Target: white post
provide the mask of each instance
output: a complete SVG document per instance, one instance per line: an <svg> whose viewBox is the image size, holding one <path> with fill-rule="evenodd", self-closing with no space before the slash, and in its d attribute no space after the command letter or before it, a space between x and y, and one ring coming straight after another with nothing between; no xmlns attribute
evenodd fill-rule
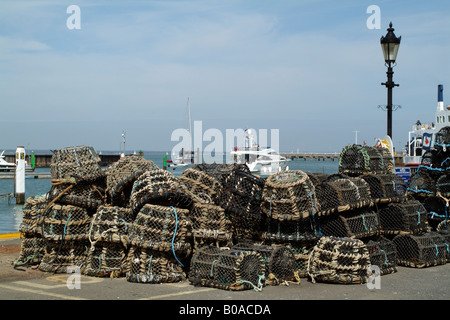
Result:
<svg viewBox="0 0 450 320"><path fill-rule="evenodd" d="M18 146L16 150L16 157L15 180L15 190L16 204L25 204L25 170L26 166L25 155L25 148L22 146Z"/></svg>

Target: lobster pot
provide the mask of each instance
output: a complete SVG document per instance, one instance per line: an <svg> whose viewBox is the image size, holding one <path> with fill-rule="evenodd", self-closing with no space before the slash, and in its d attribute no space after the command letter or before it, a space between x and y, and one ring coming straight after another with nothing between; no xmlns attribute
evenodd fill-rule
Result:
<svg viewBox="0 0 450 320"><path fill-rule="evenodd" d="M380 275L384 275L393 273L397 272L397 251L396 247L393 242L385 238L381 238L380 240L370 240L366 245L368 249L370 260L371 266L377 266L380 271Z"/></svg>
<svg viewBox="0 0 450 320"><path fill-rule="evenodd" d="M261 231L262 217L260 206L262 193L264 186L264 180L240 169L234 170L223 179L223 189L220 196L218 202L229 216L234 228L234 235L239 239L251 239L258 237L258 233Z"/></svg>
<svg viewBox="0 0 450 320"><path fill-rule="evenodd" d="M134 216L133 216L130 208L125 208L114 206L100 206L97 211L93 216L89 232L89 238L92 244L98 241L105 241L111 243L121 243L125 245L128 243L128 232L134 220Z"/></svg>
<svg viewBox="0 0 450 320"><path fill-rule="evenodd" d="M190 268L189 279L193 285L218 288L225 290L238 291L252 289L256 289L261 290L264 285L264 275L265 267L259 253L251 251L231 250L222 250L210 246L206 246L197 250L192 257Z"/></svg>
<svg viewBox="0 0 450 320"><path fill-rule="evenodd" d="M266 216L276 220L283 221L297 220L306 219L316 214L319 210L319 205L317 200L314 186L307 174L300 170L290 170L279 172L269 176L265 183L262 195L262 200L261 209Z"/></svg>
<svg viewBox="0 0 450 320"><path fill-rule="evenodd" d="M436 184L436 190L437 194L440 194L441 196L450 198L450 173L447 173L442 175L437 179Z"/></svg>
<svg viewBox="0 0 450 320"><path fill-rule="evenodd" d="M222 187L218 180L204 172L190 168L184 170L180 177L181 181L185 184L188 190L194 195L194 199L202 203L215 204L217 200L217 195Z"/></svg>
<svg viewBox="0 0 450 320"><path fill-rule="evenodd" d="M204 163L199 164L195 164L191 169L203 172L212 177L220 183L222 184L225 178L234 171L238 170L246 173L250 173L249 167L245 164L239 164L231 163L233 164Z"/></svg>
<svg viewBox="0 0 450 320"><path fill-rule="evenodd" d="M45 253L46 244L46 240L40 235L36 234L23 234L21 238L21 246L20 253L18 259L14 262L14 266L33 265L38 265L41 261Z"/></svg>
<svg viewBox="0 0 450 320"><path fill-rule="evenodd" d="M238 243L231 248L232 250L253 251L259 253L263 261L265 268L265 272L264 276L266 285L278 285L286 281L299 281L298 273L296 270L296 261L294 252L288 246L274 245L261 245L246 243Z"/></svg>
<svg viewBox="0 0 450 320"><path fill-rule="evenodd" d="M407 189L406 185L404 181L399 175L393 174L368 174L361 176L368 184L370 189L371 197L375 203L383 203L396 202L406 199Z"/></svg>
<svg viewBox="0 0 450 320"><path fill-rule="evenodd" d="M374 211L367 209L360 209L345 213L320 219L320 230L324 236L331 236L345 238L364 238L380 234L380 223L377 215Z"/></svg>
<svg viewBox="0 0 450 320"><path fill-rule="evenodd" d="M436 133L435 137L434 148L438 150L441 150L445 152L448 150L446 149L450 147L450 127L448 126L442 128Z"/></svg>
<svg viewBox="0 0 450 320"><path fill-rule="evenodd" d="M328 215L337 212L341 212L363 207L370 206L372 202L369 185L364 179L357 177L348 177L344 175L333 175L315 187L317 199L320 205L320 209L319 216Z"/></svg>
<svg viewBox="0 0 450 320"><path fill-rule="evenodd" d="M86 266L90 245L89 240L69 240L59 241L49 240L47 242L46 251L40 263L38 268L40 271L57 273L71 273L78 270L83 273Z"/></svg>
<svg viewBox="0 0 450 320"><path fill-rule="evenodd" d="M398 265L419 268L428 267L445 264L447 259L447 246L443 237L435 232L428 232L428 233L405 235L399 235L394 238L393 241L396 247L398 256Z"/></svg>
<svg viewBox="0 0 450 320"><path fill-rule="evenodd" d="M111 277L113 276L118 277L126 273L127 251L123 244L103 241L92 244L88 253L86 267L83 273L88 276L105 277Z"/></svg>
<svg viewBox="0 0 450 320"><path fill-rule="evenodd" d="M401 203L391 203L379 209L378 212L382 233L386 235L392 235L404 233L419 233L426 232L428 227L427 224L427 211L420 201L416 200L409 200Z"/></svg>
<svg viewBox="0 0 450 320"><path fill-rule="evenodd" d="M301 241L299 242L291 242L286 245L294 252L295 258L295 265L296 265L295 269L297 273L300 278L308 278L308 264L310 256L315 245L318 241Z"/></svg>
<svg viewBox="0 0 450 320"><path fill-rule="evenodd" d="M339 172L351 176L358 176L364 174L389 174L393 173L394 163L393 158L389 151L385 148L374 146L375 147L367 146L363 146L354 144L346 147L341 151L339 158Z"/></svg>
<svg viewBox="0 0 450 320"><path fill-rule="evenodd" d="M53 151L50 167L51 179L63 179L74 178L82 180L95 180L99 178L104 177L105 173L100 164L101 159L94 149L93 147L83 146L78 146L74 147L69 147Z"/></svg>
<svg viewBox="0 0 450 320"><path fill-rule="evenodd" d="M446 252L447 262L449 262L450 260L450 231L446 229L444 229L437 232L441 235L444 240L444 244L445 243L447 248Z"/></svg>
<svg viewBox="0 0 450 320"><path fill-rule="evenodd" d="M52 204L43 216L42 229L42 235L48 240L81 240L88 239L89 235L89 230L92 219L85 208L69 205Z"/></svg>
<svg viewBox="0 0 450 320"><path fill-rule="evenodd" d="M421 172L420 174L417 172L412 174L408 182L407 193L417 199L421 200L426 197L436 195L436 180L431 177L428 173Z"/></svg>
<svg viewBox="0 0 450 320"><path fill-rule="evenodd" d="M213 204L195 203L192 208L189 215L189 220L192 226L192 232L195 240L214 241L218 241L218 243L227 243L231 241L233 234L233 227L230 219L225 214L225 209Z"/></svg>
<svg viewBox="0 0 450 320"><path fill-rule="evenodd" d="M130 205L134 214L137 214L146 203L151 204L165 206L174 206L174 207L187 209L191 207L193 203L192 197L184 184L176 177L171 173L165 170L159 169L155 169L150 171L147 171L140 176L138 178L134 184L131 194Z"/></svg>
<svg viewBox="0 0 450 320"><path fill-rule="evenodd" d="M367 282L367 272L370 265L370 259L367 247L361 240L355 239L332 237L324 236L318 241L311 254L309 262L308 273L313 283L317 281L342 284L350 284L363 283Z"/></svg>
<svg viewBox="0 0 450 320"><path fill-rule="evenodd" d="M125 207L128 205L133 185L137 178L145 172L151 170L157 169L157 166L151 161L137 155L127 155L112 164L106 171L106 193L108 202L114 205Z"/></svg>
<svg viewBox="0 0 450 320"><path fill-rule="evenodd" d="M320 237L319 233L320 225L318 219L319 218L315 216L310 218L294 221L281 221L273 219L268 218L267 227L267 231L263 233L263 238L268 241L289 242L289 243L294 242L303 241L316 240Z"/></svg>
<svg viewBox="0 0 450 320"><path fill-rule="evenodd" d="M190 238L191 228L187 221L187 216L190 210L172 207L160 206L156 205L146 204L138 214L129 231L129 240L131 245L143 247L157 251L168 252L170 251L182 253L189 253L191 250Z"/></svg>
<svg viewBox="0 0 450 320"><path fill-rule="evenodd" d="M421 163L418 169L419 174L426 173L430 175L433 179L437 180L441 174L445 172L445 163L444 161L446 156L441 150L432 149L425 151L421 158Z"/></svg>
<svg viewBox="0 0 450 320"><path fill-rule="evenodd" d="M427 220L428 224L432 230L437 230L440 224L440 228L445 227L448 220L449 204L446 199L440 196L431 196L426 198L423 202L424 207L428 213L427 216Z"/></svg>
<svg viewBox="0 0 450 320"><path fill-rule="evenodd" d="M46 197L29 197L26 201L22 210L22 221L19 227L19 232L23 233L32 234L41 234L42 220L43 215L45 210L49 203Z"/></svg>
<svg viewBox="0 0 450 320"><path fill-rule="evenodd" d="M327 179L330 175L325 173L319 173L313 172L315 173L307 172L306 173L308 176L313 185L316 187Z"/></svg>
<svg viewBox="0 0 450 320"><path fill-rule="evenodd" d="M127 263L126 279L128 282L139 283L170 283L179 282L185 279L185 275L181 264L174 258L172 254L165 252L157 251L146 248L136 246L132 246L128 252Z"/></svg>
<svg viewBox="0 0 450 320"><path fill-rule="evenodd" d="M49 192L49 200L51 201L55 200L58 204L66 204L91 209L95 211L98 206L105 204L106 200L104 196L105 192L105 179L101 178L91 181L81 181L73 185L66 183L54 185L51 188Z"/></svg>

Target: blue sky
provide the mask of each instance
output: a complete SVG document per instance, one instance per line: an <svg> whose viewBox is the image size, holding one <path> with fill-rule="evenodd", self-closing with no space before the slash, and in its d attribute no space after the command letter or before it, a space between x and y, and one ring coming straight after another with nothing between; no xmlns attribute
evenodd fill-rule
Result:
<svg viewBox="0 0 450 320"><path fill-rule="evenodd" d="M393 145L399 150L405 145L410 128L419 119L423 122L433 121L437 98L437 84L444 84L444 104L450 89L450 3L446 1L372 1L350 0L337 1L287 0L207 0L115 1L47 0L37 1L3 0L0 4L0 149L13 149L20 144L32 149L54 149L78 145L91 145L97 150L119 150L122 131L126 132L128 150L170 150L177 142L171 141L171 134L175 129L185 127L187 97L190 101L192 120L201 120L204 129L280 129L280 151L339 152L348 144L355 142L355 131L358 131L358 142L373 145L375 138L386 136L386 112L377 107L386 104L386 88L380 84L386 81L386 70L379 42L391 20L397 36L403 36L394 73L394 81L401 86L394 88L394 104L402 107L393 113ZM65 21L72 15L65 10L73 4L80 8L81 29L69 29ZM366 9L373 4L380 8L381 29L369 29L365 23L371 15Z"/></svg>

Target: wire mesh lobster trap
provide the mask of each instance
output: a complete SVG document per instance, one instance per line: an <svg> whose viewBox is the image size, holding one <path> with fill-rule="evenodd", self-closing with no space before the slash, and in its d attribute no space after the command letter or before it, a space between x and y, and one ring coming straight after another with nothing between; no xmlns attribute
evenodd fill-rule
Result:
<svg viewBox="0 0 450 320"><path fill-rule="evenodd" d="M309 259L313 249L317 242L317 240L306 240L304 241L289 242L284 244L294 252L295 260L295 269L297 273L300 278L308 278L308 265Z"/></svg>
<svg viewBox="0 0 450 320"><path fill-rule="evenodd" d="M445 166L444 162L445 158L445 154L441 150L432 149L425 151L421 158L421 163L418 167L417 172L420 174L425 173L431 176L436 181L445 171Z"/></svg>
<svg viewBox="0 0 450 320"><path fill-rule="evenodd" d="M220 190L222 187L221 183L213 177L202 171L191 168L187 168L189 169L184 170L179 178L186 186L189 191L194 195L194 199L199 202L213 204L217 202L217 195L220 194Z"/></svg>
<svg viewBox="0 0 450 320"><path fill-rule="evenodd" d="M74 268L79 268L81 274L86 266L90 245L89 240L66 240L62 241L48 240L46 242L45 253L38 267L39 271L58 273L70 273L74 271Z"/></svg>
<svg viewBox="0 0 450 320"><path fill-rule="evenodd" d="M449 148L450 146L450 127L448 126L442 128L435 134L434 148L446 152L447 148Z"/></svg>
<svg viewBox="0 0 450 320"><path fill-rule="evenodd" d="M295 255L292 249L284 245L263 245L244 242L240 242L230 248L233 250L256 252L261 256L265 269L264 277L266 285L279 285L286 282L296 282L300 283L300 278L297 271Z"/></svg>
<svg viewBox="0 0 450 320"><path fill-rule="evenodd" d="M60 204L65 204L87 208L95 211L97 207L106 203L105 192L105 178L97 178L99 179L88 181L82 181L75 183L56 183L52 182L52 186L48 194L49 200L54 201Z"/></svg>
<svg viewBox="0 0 450 320"><path fill-rule="evenodd" d="M395 174L367 174L360 177L365 180L369 186L370 190L371 197L374 203L381 203L398 202L406 199L407 193L407 187L405 182L399 175Z"/></svg>
<svg viewBox="0 0 450 320"><path fill-rule="evenodd" d="M195 203L194 204L189 214L189 220L192 227L192 231L194 240L194 246L199 247L207 244L219 244L222 246L230 246L233 235L233 228L231 220L227 216L224 209L221 207L213 204Z"/></svg>
<svg viewBox="0 0 450 320"><path fill-rule="evenodd" d="M295 221L291 220L287 221L280 221L275 219L267 218L266 227L266 231L262 235L263 239L268 241L289 242L294 242L316 240L320 238L320 222L318 216L315 216L304 219Z"/></svg>
<svg viewBox="0 0 450 320"><path fill-rule="evenodd" d="M89 239L92 245L99 241L103 241L111 243L121 243L126 247L129 241L128 236L129 230L133 224L134 218L130 208L126 208L115 206L100 206L97 210L92 219L89 230Z"/></svg>
<svg viewBox="0 0 450 320"><path fill-rule="evenodd" d="M397 235L393 240L396 247L398 256L398 265L409 267L422 268L445 264L447 260L447 246L443 237L436 232L429 232L420 234Z"/></svg>
<svg viewBox="0 0 450 320"><path fill-rule="evenodd" d="M343 238L365 238L380 234L380 222L377 213L372 210L366 208L354 210L333 216L320 218L320 231L323 236L331 236Z"/></svg>
<svg viewBox="0 0 450 320"><path fill-rule="evenodd" d="M437 230L439 225L442 229L442 227L446 227L449 217L448 218L449 206L449 201L447 198L440 196L429 196L422 202L424 207L428 213L427 216L427 220L429 227L433 230Z"/></svg>
<svg viewBox="0 0 450 320"><path fill-rule="evenodd" d="M74 147L69 147L53 151L50 167L51 179L65 179L72 178L84 180L95 180L99 178L104 177L105 173L100 164L101 159L94 149L93 147L85 146L78 146Z"/></svg>
<svg viewBox="0 0 450 320"><path fill-rule="evenodd" d="M40 197L32 196L27 199L22 210L22 221L19 227L19 232L29 234L41 234L42 222L44 211L47 207L49 203L49 201L46 196Z"/></svg>
<svg viewBox="0 0 450 320"><path fill-rule="evenodd" d="M253 251L221 249L213 246L206 246L200 248L193 254L190 265L189 280L193 285L198 286L212 287L225 290L238 291L252 289L261 291L264 285L264 277L265 267L259 253Z"/></svg>
<svg viewBox="0 0 450 320"><path fill-rule="evenodd" d="M438 234L444 239L444 242L447 248L446 253L447 262L450 262L450 230L446 229L440 229L442 230L438 230Z"/></svg>
<svg viewBox="0 0 450 320"><path fill-rule="evenodd" d="M106 171L106 193L108 202L114 205L125 207L128 205L133 185L137 178L147 171L157 169L155 163L140 156L136 155L127 155L112 164Z"/></svg>
<svg viewBox="0 0 450 320"><path fill-rule="evenodd" d="M132 246L128 253L127 260L126 279L128 282L141 283L170 283L179 282L185 279L186 276L183 270L183 265L173 257L170 253L152 250L152 249L136 246Z"/></svg>
<svg viewBox="0 0 450 320"><path fill-rule="evenodd" d="M38 265L41 261L44 255L45 255L46 241L40 234L28 234L26 233L21 235L21 244L20 253L18 259L14 263L15 268L19 266Z"/></svg>
<svg viewBox="0 0 450 320"><path fill-rule="evenodd" d="M264 185L264 179L253 175L249 172L240 168L242 167L235 167L232 171L222 177L222 183L223 187L218 198L218 204L223 208L232 221L234 236L239 239L251 239L259 237L259 233L261 230L261 224L263 223L261 211L261 202Z"/></svg>
<svg viewBox="0 0 450 320"><path fill-rule="evenodd" d="M186 209L191 207L193 203L192 197L186 187L181 181L181 180L168 171L160 169L156 169L144 172L135 182L132 189L130 201L130 206L132 209L134 214L137 214L146 203L164 206L172 206L178 208L182 208Z"/></svg>
<svg viewBox="0 0 450 320"><path fill-rule="evenodd" d="M191 235L191 227L188 223L187 218L189 211L188 209L146 204L138 214L130 228L128 235L131 246L137 246L163 252L184 253L189 254L191 250L191 245L190 241Z"/></svg>
<svg viewBox="0 0 450 320"><path fill-rule="evenodd" d="M315 215L319 210L319 204L316 197L315 188L308 175L300 170L286 170L270 175L266 180L263 191L261 209L266 216L276 220L283 221L307 219Z"/></svg>
<svg viewBox="0 0 450 320"><path fill-rule="evenodd" d="M411 176L408 182L407 194L417 199L421 200L429 196L432 196L436 194L436 180L429 175L428 173L424 172L418 173L420 172L414 172Z"/></svg>
<svg viewBox="0 0 450 320"><path fill-rule="evenodd" d="M248 166L244 164L239 164L231 163L233 164L203 163L193 165L192 169L197 170L203 172L217 180L219 183L223 183L224 178L231 173L236 170L241 171L246 173L250 173Z"/></svg>
<svg viewBox="0 0 450 320"><path fill-rule="evenodd" d="M392 156L386 148L375 146L369 146L353 144L344 147L340 154L339 159L338 172L352 176L358 176L364 174L391 174L394 170L394 161Z"/></svg>
<svg viewBox="0 0 450 320"><path fill-rule="evenodd" d="M380 271L380 275L384 275L393 273L397 272L397 250L395 244L390 240L386 238L382 237L380 239L374 240L369 240L366 244L369 254L371 266L377 266Z"/></svg>
<svg viewBox="0 0 450 320"><path fill-rule="evenodd" d="M100 277L119 277L126 273L127 252L128 253L125 247L122 243L117 243L105 241L99 241L94 244L91 244L86 260L86 266L83 271L84 275Z"/></svg>
<svg viewBox="0 0 450 320"><path fill-rule="evenodd" d="M447 174L442 174L436 181L436 194L438 194L444 197L449 197L450 199L450 173L445 173Z"/></svg>
<svg viewBox="0 0 450 320"><path fill-rule="evenodd" d="M88 214L87 209L70 205L53 204L44 212L42 224L42 234L46 240L81 240L88 239L89 235L89 228L92 220L92 216Z"/></svg>
<svg viewBox="0 0 450 320"><path fill-rule="evenodd" d="M370 188L367 182L363 179L359 177L351 177L342 174L332 175L315 187L315 189L317 200L320 205L319 216L328 215L337 212L342 212L364 207L371 206L373 202L371 197Z"/></svg>
<svg viewBox="0 0 450 320"><path fill-rule="evenodd" d="M428 227L427 220L427 211L421 202L417 200L409 200L399 203L391 203L382 207L378 210L378 214L382 233L386 235L391 235L411 233L419 233L426 232Z"/></svg>
<svg viewBox="0 0 450 320"><path fill-rule="evenodd" d="M317 243L312 251L309 261L308 268L308 274L314 284L316 281L323 282L346 284L366 283L368 277L367 273L370 266L370 259L367 247L360 239L354 239L323 236Z"/></svg>

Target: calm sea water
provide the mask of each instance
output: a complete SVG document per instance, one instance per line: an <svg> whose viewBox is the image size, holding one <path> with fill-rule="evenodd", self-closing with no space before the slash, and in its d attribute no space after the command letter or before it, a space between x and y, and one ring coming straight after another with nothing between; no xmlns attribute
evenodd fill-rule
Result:
<svg viewBox="0 0 450 320"><path fill-rule="evenodd" d="M22 215L23 205L18 205L15 198L3 198L2 195L14 193L14 179L0 179L0 234L11 233L18 232L22 219ZM289 163L289 170L301 170L305 172L317 172L331 174L338 172L338 160L333 161L329 160L324 161L312 160L294 160ZM50 191L51 185L50 179L35 179L30 177L25 180L25 198L33 196L43 195ZM154 162L158 167L162 168L164 152L144 152L144 157ZM173 169L169 168L174 175L179 175L190 166ZM37 168L36 171L49 172L50 168Z"/></svg>

